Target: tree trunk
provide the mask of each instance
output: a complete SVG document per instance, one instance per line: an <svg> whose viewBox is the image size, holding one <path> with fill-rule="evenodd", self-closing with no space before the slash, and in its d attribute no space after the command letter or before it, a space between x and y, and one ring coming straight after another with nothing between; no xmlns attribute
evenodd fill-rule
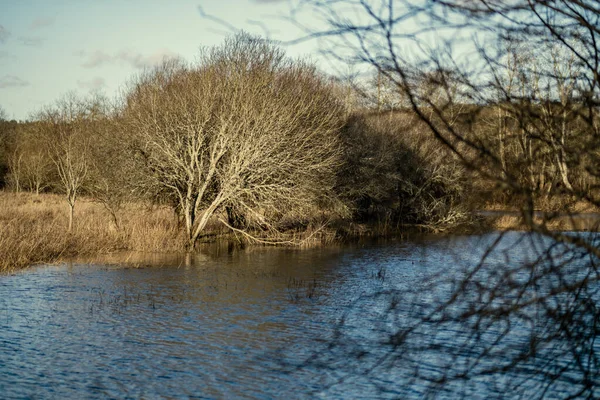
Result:
<svg viewBox="0 0 600 400"><path fill-rule="evenodd" d="M570 191L573 191L573 188L568 177L568 167L564 159L564 151L565 150L561 149L559 150L560 154L557 154L557 168L559 171L562 183L565 188Z"/></svg>
<svg viewBox="0 0 600 400"><path fill-rule="evenodd" d="M566 160L567 156L565 150L565 142L567 134L567 120L568 114L564 109L562 117L562 121L560 143L557 156L558 158L558 168L561 176L562 182L566 189L573 192L573 188L568 177L568 168ZM566 104L563 104L563 107L566 107Z"/></svg>
<svg viewBox="0 0 600 400"><path fill-rule="evenodd" d="M120 224L119 219L117 215L117 212L113 209L109 209L109 211L111 218L112 223L113 223L116 231L120 230Z"/></svg>
<svg viewBox="0 0 600 400"><path fill-rule="evenodd" d="M499 109L498 112L499 129L498 130L499 155L499 159L501 166L501 177L504 181L507 177L506 170L507 172L505 144L506 138L506 116L502 110L503 109Z"/></svg>
<svg viewBox="0 0 600 400"><path fill-rule="evenodd" d="M215 212L221 204L221 201L215 200L202 214L202 215L194 229L192 234L189 240L188 245L190 249L193 248L200 235L205 228L209 220L214 214Z"/></svg>
<svg viewBox="0 0 600 400"><path fill-rule="evenodd" d="M182 210L184 215L186 232L186 237L191 241L193 233L193 228L194 220L191 212L191 208L190 204L187 204L183 205L183 210Z"/></svg>
<svg viewBox="0 0 600 400"><path fill-rule="evenodd" d="M380 113L382 109L382 97L381 92L382 92L381 88L382 84L381 77L381 72L382 71L378 70L377 81L377 109L378 113Z"/></svg>
<svg viewBox="0 0 600 400"><path fill-rule="evenodd" d="M74 211L74 202L69 202L69 214L68 231L71 232L73 227Z"/></svg>

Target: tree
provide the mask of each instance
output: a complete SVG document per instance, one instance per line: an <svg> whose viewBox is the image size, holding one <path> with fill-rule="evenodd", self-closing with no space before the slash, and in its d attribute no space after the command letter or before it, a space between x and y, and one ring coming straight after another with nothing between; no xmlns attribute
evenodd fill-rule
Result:
<svg viewBox="0 0 600 400"><path fill-rule="evenodd" d="M17 128L19 124L15 121L8 121L6 113L3 109L0 108L0 187L4 187L10 180L9 171L9 160L14 144Z"/></svg>
<svg viewBox="0 0 600 400"><path fill-rule="evenodd" d="M69 207L69 214L68 230L72 231L73 227L74 210L77 199L86 182L89 170L90 134L90 122L97 118L97 114L94 108L71 93L58 100L55 106L47 108L40 113L39 118L45 144L59 179L57 184L64 193Z"/></svg>
<svg viewBox="0 0 600 400"><path fill-rule="evenodd" d="M110 223L117 229L121 228L120 213L127 202L143 199L145 195L136 190L137 182L143 181L143 166L135 152L130 146L132 142L128 138L127 126L121 114L120 105L111 104L109 100L101 96L96 96L91 100L96 118L87 121L87 128L90 132L89 138L88 167L85 190L93 199L103 205L110 215Z"/></svg>
<svg viewBox="0 0 600 400"><path fill-rule="evenodd" d="M600 363L596 343L600 318L598 304L600 247L596 235L556 232L548 227L555 217L570 215L574 203L600 208L600 136L598 115L600 102L600 8L596 0L433 1L391 0L332 1L300 0L294 15L300 15L303 8L321 19L327 28L320 31L309 30L307 36L330 40L326 51L343 61L354 55L354 61L373 67L407 96L412 112L429 128L429 132L448 148L481 180L493 183L519 203L523 223L543 244L545 250L529 261L509 256L501 269L489 270L486 258L466 272L461 280L452 282L446 299L423 311L417 322L397 325L389 343L389 354L382 359L394 366L418 354L437 354L442 361L443 369L427 369L415 364L413 380L426 383L437 390L449 390L458 383L466 387L485 380L501 394L542 397L549 393L571 397L597 397L600 384ZM445 327L455 333L454 346L417 342L417 335L425 329L443 335ZM562 200L558 211L538 218L535 213L543 186L547 186L544 195ZM507 41L533 54L527 62L517 62L506 50ZM499 110L494 140L485 136L482 127L489 119L490 110ZM414 84L428 75L440 98ZM470 111L457 122L452 110L466 102ZM553 180L549 186L532 177L534 168ZM395 293L389 313L396 313L399 293ZM513 377L526 376L527 384L515 383ZM569 390L553 393L566 384Z"/></svg>
<svg viewBox="0 0 600 400"><path fill-rule="evenodd" d="M37 194L52 184L52 163L44 137L39 124L34 122L18 125L8 158L10 173L9 177L15 190L18 192L22 189L33 191Z"/></svg>
<svg viewBox="0 0 600 400"><path fill-rule="evenodd" d="M224 45L202 51L198 63L189 65L182 61L171 60L139 77L127 95L124 117L135 136L137 149L145 161L147 174L146 187L158 194L162 193L175 204L184 221L189 247L193 246L213 215L231 229L249 235L246 228L250 225L277 233L277 223L292 211L307 218L314 214L318 203L333 202L334 170L339 161L338 129L341 125L342 105L333 94L332 85L307 62L289 60L281 50L269 42L242 34L226 40ZM226 210L244 217L236 218L246 226L236 226L219 215Z"/></svg>
<svg viewBox="0 0 600 400"><path fill-rule="evenodd" d="M435 231L440 231L455 227L468 220L464 199L469 193L466 175L461 165L450 152L440 149L436 142L424 132L425 127L410 113L403 111L383 116L379 114L366 115L356 114L349 119L343 131L344 162L338 172L338 193L351 207L354 212L354 220L358 222L381 221L393 227L413 225Z"/></svg>
<svg viewBox="0 0 600 400"><path fill-rule="evenodd" d="M24 159L24 154L21 148L17 145L10 153L7 158L7 164L9 172L8 179L13 189L17 193L21 192L22 185L23 173Z"/></svg>

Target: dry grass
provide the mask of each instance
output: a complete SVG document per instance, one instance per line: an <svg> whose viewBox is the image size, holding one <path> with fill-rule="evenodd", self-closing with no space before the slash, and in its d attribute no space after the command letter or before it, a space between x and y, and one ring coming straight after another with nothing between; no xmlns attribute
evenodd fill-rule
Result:
<svg viewBox="0 0 600 400"><path fill-rule="evenodd" d="M128 205L122 213L120 228L115 227L108 213L101 205L85 199L78 201L75 211L75 224L72 232L67 231L67 207L63 198L57 195L45 194L38 196L26 193L19 194L0 192L0 271L6 271L44 262L52 262L74 256L104 253L120 250L161 251L179 251L184 249L182 236L173 211L167 208L150 208L139 205Z"/></svg>
<svg viewBox="0 0 600 400"><path fill-rule="evenodd" d="M596 232L600 231L600 219L597 214L586 214L560 215L545 221L546 227L551 230L556 231L589 231ZM490 221L493 228L499 230L526 230L528 228L519 215L502 215ZM542 216L536 216L533 221L537 224L544 222Z"/></svg>
<svg viewBox="0 0 600 400"><path fill-rule="evenodd" d="M579 213L599 213L600 209L586 201L574 199L570 199L565 197L556 196L551 198L536 200L535 209L539 211L550 212ZM519 205L512 206L499 202L490 202L483 205L480 208L484 210L497 211L519 211Z"/></svg>
<svg viewBox="0 0 600 400"><path fill-rule="evenodd" d="M184 252L186 240L184 232L178 224L174 211L168 207L152 207L142 204L129 204L119 213L120 227L115 226L109 213L102 205L89 199L81 198L76 205L73 231L68 231L68 208L65 200L62 196L51 194L12 193L0 191L0 272L13 270L40 263L50 263L74 257L90 256L97 257L102 254L125 251L150 252ZM270 244L293 245L305 248L332 244L358 238L396 235L408 227L392 225L388 220L378 221L368 225L342 221L331 224L313 224L306 227L288 230L273 239L272 232L251 232L259 240L253 240L242 234L230 231L215 219L207 225L206 234L199 242L227 241L254 244Z"/></svg>
<svg viewBox="0 0 600 400"><path fill-rule="evenodd" d="M74 257L90 256L98 258L102 254L125 251L144 252L184 252L186 240L182 227L178 226L176 215L170 207L153 207L142 204L128 204L119 214L119 228L115 226L109 213L101 204L85 198L78 200L75 209L74 227L72 232L68 231L68 208L65 200L62 196L51 194L12 193L0 191L0 272L13 270L40 263L50 263ZM259 240L252 240L245 236L228 230L214 218L207 226L205 236L201 237L199 242L229 241L260 245L267 243L311 247L338 242L338 231L322 226L310 226L303 230L285 232L275 239L269 236L269 232L252 232Z"/></svg>

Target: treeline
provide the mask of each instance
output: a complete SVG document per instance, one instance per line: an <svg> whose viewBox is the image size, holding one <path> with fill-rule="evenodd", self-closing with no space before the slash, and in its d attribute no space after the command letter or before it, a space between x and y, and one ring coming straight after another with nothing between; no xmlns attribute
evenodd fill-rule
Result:
<svg viewBox="0 0 600 400"><path fill-rule="evenodd" d="M366 99L369 108L385 112L404 110L418 110L422 123L428 122L447 148L459 154L469 172L473 184L470 196L477 207L498 206L521 208L524 201L532 201L528 208L567 211L578 202L597 207L600 184L600 137L597 102L594 97L594 79L572 52L556 43L537 45L507 37L501 39L497 49L486 49L488 56L488 73L476 77L468 72L438 67L437 71L428 73L418 69L407 69L402 77L391 65L378 64L378 73L365 85L359 85L362 99Z"/></svg>
<svg viewBox="0 0 600 400"><path fill-rule="evenodd" d="M271 43L241 34L227 40L223 45L202 51L197 63L171 59L131 80L124 96L117 102L99 96L82 98L70 93L38 113L31 122L21 123L2 122L2 183L13 191L53 192L62 194L69 208L68 230L73 228L74 209L81 194L95 199L110 211L112 225L119 226L123 205L138 201L171 205L176 211L189 248L207 233L208 221L216 221L245 238L276 243L289 241L286 233L329 225L348 235L358 224L376 224L393 230L406 223L443 230L465 220L466 214L462 207L464 177L463 168L432 140L426 138L424 127L404 115L379 117L360 112L349 113L341 84L319 72L311 63L286 57L283 51Z"/></svg>

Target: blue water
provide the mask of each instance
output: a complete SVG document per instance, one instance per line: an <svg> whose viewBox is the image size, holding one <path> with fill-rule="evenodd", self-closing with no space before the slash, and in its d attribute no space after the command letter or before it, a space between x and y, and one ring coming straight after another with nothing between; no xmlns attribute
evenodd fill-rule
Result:
<svg viewBox="0 0 600 400"><path fill-rule="evenodd" d="M578 393L586 368L591 381L600 383L595 360L575 366L565 338L549 339L557 322L549 321L536 302L510 317L479 315L481 326L464 312L478 304L487 304L490 310L549 293L558 278L549 275L519 297L519 288L527 286L531 269L518 267L543 255L552 242L520 233L507 233L480 264L481 259L499 235L495 234L395 241L314 249L251 248L243 249L209 248L193 256L142 254L126 254L52 266L41 266L0 278L0 398L344 398L487 398L526 397L561 398ZM585 257L575 258L561 267L573 281L589 270ZM535 355L502 372L490 370L508 364L532 347L532 336L542 342ZM508 277L515 285L492 299L480 289ZM470 284L461 289L462 275L479 267ZM547 308L556 302L571 300L559 293L547 298ZM548 260L563 260L566 256L556 247ZM581 353L593 351L598 345L581 343ZM548 380L550 372L562 370L558 379ZM460 294L455 302L446 303L456 293ZM596 304L592 288L589 302Z"/></svg>

